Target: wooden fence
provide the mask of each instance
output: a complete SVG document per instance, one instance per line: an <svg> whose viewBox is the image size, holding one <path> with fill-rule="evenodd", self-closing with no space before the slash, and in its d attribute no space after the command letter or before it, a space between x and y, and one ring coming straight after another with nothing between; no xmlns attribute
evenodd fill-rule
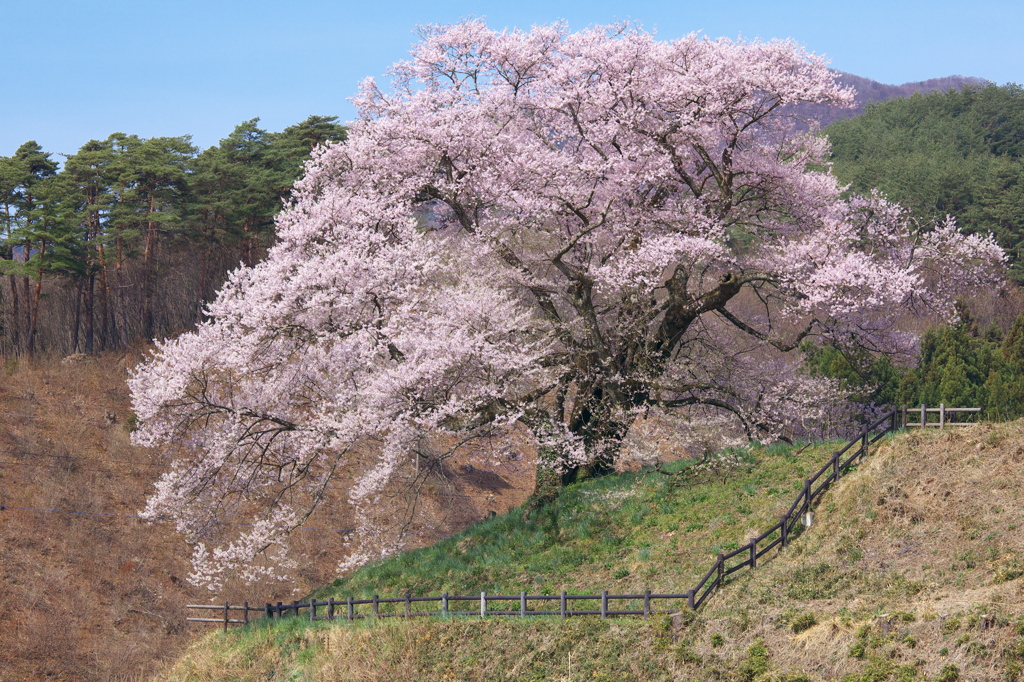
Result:
<svg viewBox="0 0 1024 682"><path fill-rule="evenodd" d="M571 595L563 592L559 595L532 595L522 592L517 596L489 595L483 592L476 596L454 596L446 593L438 596L384 598L335 600L266 604L262 607L222 605L191 605L186 608L218 611L219 618L186 618L190 621L223 624L225 632L230 624L249 624L249 613L258 613L267 618L298 617L303 608L309 620L352 620L370 617L399 617L473 615L484 617L496 615L532 616L551 615L566 617L587 615L614 616L637 615L646 618L652 614L677 612L683 607L699 609L730 575L745 568L755 569L760 559L775 548L784 548L801 529L812 524L814 502L858 462L868 455L870 446L902 426L921 426L906 422L908 410L893 410L864 428L860 435L849 442L812 476L804 481L802 490L779 522L735 551L719 555L711 567L693 589L681 594L655 594L648 590L641 594L608 594ZM927 408L923 405L918 411L925 417L921 422L928 426L927 415L933 411L939 412L943 424L947 415L968 412L979 412L981 408ZM497 603L518 602L518 608L492 608ZM432 610L413 610L414 606L432 604L439 605ZM676 608L653 609L654 601ZM475 602L473 610L459 609L468 602ZM359 612L358 607L370 605L371 612ZM241 611L241 618L231 618L233 612ZM618 609L609 608L612 601L617 602ZM552 608L535 609L538 603ZM594 608L580 608L590 601Z"/></svg>
<svg viewBox="0 0 1024 682"><path fill-rule="evenodd" d="M902 408L902 428L919 427L932 427L943 428L947 426L959 426L968 425L975 422L958 421L958 416L962 414L976 414L981 412L981 408L950 408L942 404L937 408L928 408L924 403L918 408L908 408L905 404ZM936 421L929 421L929 415L937 415ZM909 417L918 417L918 422L909 421Z"/></svg>
<svg viewBox="0 0 1024 682"><path fill-rule="evenodd" d="M654 609L651 604L656 600L672 600L683 602L689 598L689 594L657 594L648 590L641 594L610 594L572 595L563 591L560 595L529 595L523 592L515 596L490 595L485 592L472 596L443 595L415 597L409 594L399 598L382 598L376 595L372 598L318 601L313 599L301 602L266 604L262 607L252 607L246 602L243 606L219 605L190 605L186 608L214 610L224 615L216 618L187 618L188 621L223 624L225 632L229 624L246 624L250 622L249 613L256 611L267 618L298 617L304 609L309 620L354 620L363 618L442 616L495 616L506 615L525 616L558 615L562 618L585 615L600 615L602 619L612 616L637 615L646 618L652 614L678 612L680 608ZM439 609L413 611L414 604L438 603ZM495 602L516 602L517 609L494 608ZM537 602L548 604L557 601L557 608L535 609ZM580 608L573 605L586 600L596 603L593 608ZM459 609L459 602L473 602L473 610ZM356 613L360 606L372 605L371 613ZM619 608L610 608L611 601L627 603ZM231 618L231 611L242 611L242 618Z"/></svg>

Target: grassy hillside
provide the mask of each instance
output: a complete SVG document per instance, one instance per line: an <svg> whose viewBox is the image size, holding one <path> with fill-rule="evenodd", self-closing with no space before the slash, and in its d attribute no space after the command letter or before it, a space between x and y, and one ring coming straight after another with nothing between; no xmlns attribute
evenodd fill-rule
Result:
<svg viewBox="0 0 1024 682"><path fill-rule="evenodd" d="M904 435L883 442L872 458L823 499L814 528L752 572L742 571L697 614L639 619L478 618L466 617L331 624L294 620L211 634L194 646L167 674L167 679L420 679L457 680L698 679L753 680L844 679L848 682L891 680L1016 680L1024 660L1024 508L1021 504L1024 422ZM365 568L318 591L317 596L416 594L580 590L688 590L718 552L736 546L753 530L767 527L792 500L803 477L827 458L829 447L818 446L798 452L783 447L757 451L736 471L705 474L682 484L651 472L604 478L571 488L545 516L525 523L517 512L486 522L439 544ZM991 616L996 625L982 630L984 615Z"/></svg>

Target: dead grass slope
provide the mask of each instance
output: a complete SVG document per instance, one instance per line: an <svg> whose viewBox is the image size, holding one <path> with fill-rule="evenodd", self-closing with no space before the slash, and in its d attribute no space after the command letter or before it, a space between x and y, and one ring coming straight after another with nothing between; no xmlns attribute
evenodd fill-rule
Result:
<svg viewBox="0 0 1024 682"><path fill-rule="evenodd" d="M681 636L700 663L692 673L729 669L729 662L747 657L753 645L763 643L773 670L817 679L880 680L887 679L1016 680L1024 652L1024 421L941 431L914 432L892 439L821 502L813 529L759 570L733 582Z"/></svg>
<svg viewBox="0 0 1024 682"><path fill-rule="evenodd" d="M173 656L188 640L181 606L191 599L208 598L185 585L188 553L169 524L148 525L111 515L134 516L142 506L146 492L164 467L159 455L131 447L125 425L130 415L124 379L133 356L106 356L69 362L7 360L0 386L0 515L0 680L55 679L125 679L148 674L164 657Z"/></svg>
<svg viewBox="0 0 1024 682"><path fill-rule="evenodd" d="M216 595L187 585L189 549L168 523L146 524L132 518L143 507L146 495L166 464L162 453L132 447L129 441L130 407L125 381L127 370L141 358L140 353L57 359L0 361L0 584L0 680L113 680L146 678L178 655L190 639L210 631L208 626L185 623L185 604L230 601L235 604L246 598L290 599L330 580L346 551L340 533L304 531L297 540L298 549L310 557L291 582L230 586ZM436 506L446 517L417 519L433 528L460 529L492 511L502 513L528 495L526 477L496 478L486 470L453 460L446 490L457 493ZM315 518L314 527L343 528L352 525L346 506L338 505Z"/></svg>

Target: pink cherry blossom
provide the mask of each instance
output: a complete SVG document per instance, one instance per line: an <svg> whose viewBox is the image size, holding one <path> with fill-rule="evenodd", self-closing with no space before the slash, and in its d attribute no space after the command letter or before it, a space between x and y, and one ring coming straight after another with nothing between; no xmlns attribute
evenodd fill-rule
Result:
<svg viewBox="0 0 1024 682"><path fill-rule="evenodd" d="M363 524L353 556L362 561L402 546L379 533L371 513L388 481L410 464L416 444L428 433L468 436L481 429L520 424L532 433L547 465L569 480L583 470L610 467L634 421L653 410L728 422L754 440L833 429L838 387L802 374L798 344L804 337L895 353L914 343L896 322L910 310L951 317L954 300L966 290L998 281L1003 255L991 237L963 236L951 221L922 230L898 207L875 195L846 200L827 163L828 141L795 125L787 105L800 102L850 104L853 93L837 85L823 60L791 42L711 40L695 34L667 42L626 24L571 33L561 24L524 31L494 31L478 20L450 26L426 27L409 60L394 65L389 93L367 79L355 100L360 113L345 142L318 150L277 223L278 241L262 264L236 271L209 309L210 322L159 347L131 378L139 444L165 448L177 459L148 502L146 514L175 516L180 531L197 546L193 580L216 587L231 572L250 576L256 556L285 557L289 532L301 525L359 451L374 454L347 495ZM255 520L227 538L217 519Z"/></svg>

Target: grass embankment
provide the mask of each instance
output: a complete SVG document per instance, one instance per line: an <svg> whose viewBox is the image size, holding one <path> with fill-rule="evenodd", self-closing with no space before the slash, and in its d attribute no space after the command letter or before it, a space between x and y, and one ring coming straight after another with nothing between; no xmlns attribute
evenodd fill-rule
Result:
<svg viewBox="0 0 1024 682"><path fill-rule="evenodd" d="M1021 506L1024 423L904 436L882 444L879 452L823 499L814 528L753 572L743 571L697 615L640 619L474 618L362 621L353 625L293 620L208 635L169 672L170 679L441 679L461 680L566 679L839 679L872 682L888 679L1014 679L1024 655L1021 596L1024 514ZM316 598L437 594L590 592L687 591L719 553L740 545L750 533L770 526L792 501L803 479L829 457L829 445L796 452L788 447L757 450L740 470L681 482L650 472L607 477L572 487L546 512L526 522L517 511L481 524L436 545L369 566L317 592ZM993 616L996 626L982 631L982 615ZM880 614L890 614L884 627L877 621Z"/></svg>

